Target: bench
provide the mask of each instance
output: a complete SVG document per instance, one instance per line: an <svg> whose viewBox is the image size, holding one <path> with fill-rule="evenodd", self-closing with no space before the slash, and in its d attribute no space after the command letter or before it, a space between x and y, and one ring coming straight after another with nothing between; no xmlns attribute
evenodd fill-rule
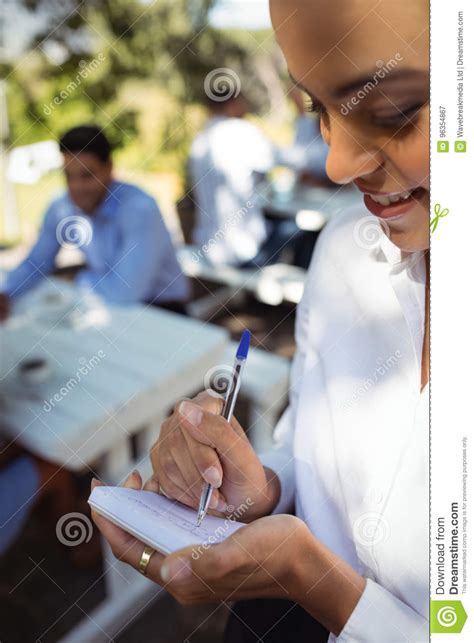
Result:
<svg viewBox="0 0 474 643"><path fill-rule="evenodd" d="M183 246L176 251L182 270L188 277L212 282L223 286L219 290L189 304L188 309L190 316L205 319L218 310L223 304L242 299L249 293L264 303L275 306L285 302L297 304L300 300L303 292L306 273L304 269L295 266L279 263L260 268L243 269L231 266L215 266L205 259L199 257L198 248L194 246Z"/></svg>
<svg viewBox="0 0 474 643"><path fill-rule="evenodd" d="M280 414L287 405L290 373L290 362L287 358L256 348L251 348L242 378L241 389L241 396L250 403L249 432L249 438L256 451L260 453L269 449L273 443L273 432ZM223 363L232 365L238 345L232 341L227 347L224 354Z"/></svg>

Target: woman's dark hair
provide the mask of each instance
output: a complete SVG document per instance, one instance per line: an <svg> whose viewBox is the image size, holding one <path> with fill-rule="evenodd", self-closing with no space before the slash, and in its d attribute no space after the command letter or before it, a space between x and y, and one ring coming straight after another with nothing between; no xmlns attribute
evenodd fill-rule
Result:
<svg viewBox="0 0 474 643"><path fill-rule="evenodd" d="M111 146L107 138L97 126L89 126L85 125L72 128L60 137L59 143L60 151L63 153L77 154L81 152L86 152L94 155L104 162L110 160L111 150Z"/></svg>

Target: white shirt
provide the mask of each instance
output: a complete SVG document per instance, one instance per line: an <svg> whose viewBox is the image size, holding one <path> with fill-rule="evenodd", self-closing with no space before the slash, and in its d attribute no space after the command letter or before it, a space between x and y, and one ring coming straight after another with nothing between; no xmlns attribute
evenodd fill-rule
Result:
<svg viewBox="0 0 474 643"><path fill-rule="evenodd" d="M254 172L265 174L274 165L274 150L272 144L256 126L240 118L212 117L193 142L190 154L190 169L193 185L193 193L197 210L197 221L193 236L193 243L201 247L201 253L214 264L233 264L253 258L266 237L266 228L264 218L256 198Z"/></svg>
<svg viewBox="0 0 474 643"><path fill-rule="evenodd" d="M287 511L295 499L297 515L303 519L316 537L367 579L366 589L338 639L332 634L329 641L379 643L428 642L429 572L428 530L429 526L429 385L420 393L426 271L423 253L404 253L384 235L377 218L357 209L332 220L324 229L316 247L302 301L298 307L296 328L297 350L292 369L290 404L275 430L276 448L262 456L262 461L279 474L283 492L275 512Z"/></svg>

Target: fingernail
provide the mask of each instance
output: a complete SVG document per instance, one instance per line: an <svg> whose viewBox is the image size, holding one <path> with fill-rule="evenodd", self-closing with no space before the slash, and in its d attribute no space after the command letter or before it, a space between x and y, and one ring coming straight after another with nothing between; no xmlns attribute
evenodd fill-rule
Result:
<svg viewBox="0 0 474 643"><path fill-rule="evenodd" d="M191 424L195 426L199 426L202 420L203 413L202 409L198 406L190 402L186 401L182 401L179 406L179 413L183 415Z"/></svg>
<svg viewBox="0 0 474 643"><path fill-rule="evenodd" d="M210 466L204 471L203 476L206 482L208 482L211 486L216 487L221 487L221 476L219 471L215 466Z"/></svg>
<svg viewBox="0 0 474 643"><path fill-rule="evenodd" d="M217 509L218 507L218 500L213 496L210 501L209 506L212 509Z"/></svg>
<svg viewBox="0 0 474 643"><path fill-rule="evenodd" d="M164 582L182 582L189 579L192 573L192 569L190 561L188 559L180 558L165 562L162 566L160 573L161 577Z"/></svg>
<svg viewBox="0 0 474 643"><path fill-rule="evenodd" d="M99 481L95 478L93 477L91 480L91 490L93 490L97 485Z"/></svg>
<svg viewBox="0 0 474 643"><path fill-rule="evenodd" d="M152 491L156 493L159 493L160 489L159 483L152 477L147 481L146 482L144 486L144 489L148 491Z"/></svg>
<svg viewBox="0 0 474 643"><path fill-rule="evenodd" d="M216 509L221 512L225 512L227 509L227 503L223 500L220 498L219 498Z"/></svg>

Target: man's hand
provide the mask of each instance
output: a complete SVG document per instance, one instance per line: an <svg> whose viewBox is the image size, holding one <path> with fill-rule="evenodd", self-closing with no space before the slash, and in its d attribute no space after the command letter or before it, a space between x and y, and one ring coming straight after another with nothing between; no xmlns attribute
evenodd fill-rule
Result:
<svg viewBox="0 0 474 643"><path fill-rule="evenodd" d="M178 403L172 415L162 425L159 439L152 448L150 455L154 473L152 477L145 485L145 489L163 493L193 508L198 507L204 480L214 487L210 508L222 513L231 513L245 504L245 510L239 513L238 520L248 522L270 513L278 501L280 490L279 480L273 472L264 468L240 424L233 418L230 423L220 416L222 400L206 393L201 393L191 401L185 400Z"/></svg>
<svg viewBox="0 0 474 643"><path fill-rule="evenodd" d="M0 292L0 322L5 320L8 318L9 314L10 307L10 303L8 295L5 294Z"/></svg>

